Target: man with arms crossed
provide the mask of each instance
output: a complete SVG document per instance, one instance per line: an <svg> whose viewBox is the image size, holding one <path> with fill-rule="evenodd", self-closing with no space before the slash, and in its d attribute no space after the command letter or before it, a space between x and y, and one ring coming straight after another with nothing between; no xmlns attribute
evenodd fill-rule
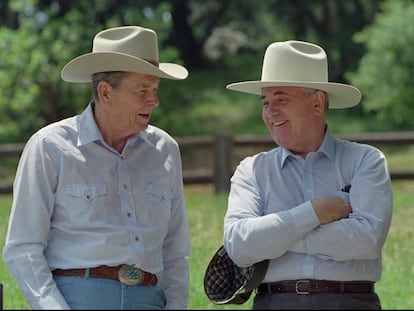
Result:
<svg viewBox="0 0 414 311"><path fill-rule="evenodd" d="M227 89L259 95L261 99L263 120L278 147L246 158L238 166L232 178L227 210L224 221L224 245L229 255L238 266L245 267L269 258L270 263L263 283L259 285L252 309L381 309L381 303L373 287L381 275L381 252L389 229L392 212L392 194L390 178L385 157L382 152L371 146L347 141L336 138L330 132L325 119L328 108L337 109L352 107L360 102L361 95L358 89L350 85L328 82L327 56L324 50L315 44L300 41L274 42L268 46L264 57L261 80L228 84Z"/></svg>

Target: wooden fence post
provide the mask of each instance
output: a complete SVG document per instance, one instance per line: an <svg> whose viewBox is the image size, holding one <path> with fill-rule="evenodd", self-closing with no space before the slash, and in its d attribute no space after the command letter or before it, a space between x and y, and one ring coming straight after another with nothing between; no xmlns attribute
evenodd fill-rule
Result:
<svg viewBox="0 0 414 311"><path fill-rule="evenodd" d="M228 192L230 188L230 176L232 151L233 145L233 141L232 136L224 134L220 134L215 137L214 144L214 175L213 180L215 188L215 193L224 192Z"/></svg>

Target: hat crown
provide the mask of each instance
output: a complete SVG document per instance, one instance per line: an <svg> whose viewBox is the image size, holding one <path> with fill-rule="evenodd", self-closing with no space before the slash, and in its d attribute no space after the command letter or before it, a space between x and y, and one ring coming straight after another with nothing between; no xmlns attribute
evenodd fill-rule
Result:
<svg viewBox="0 0 414 311"><path fill-rule="evenodd" d="M138 26L121 26L100 31L93 37L92 52L81 55L72 60L65 65L61 72L62 79L69 82L91 82L93 74L100 72L118 71L129 72L133 72L171 79L185 79L188 75L187 69L179 64L159 62L157 33L154 30Z"/></svg>
<svg viewBox="0 0 414 311"><path fill-rule="evenodd" d="M326 52L319 46L312 43L301 41L290 40L283 42L275 42L269 45L266 50L263 61L261 81L249 81L227 84L227 89L258 95L262 95L262 89L266 87L302 87L321 90L325 92L329 99L329 108L347 108L357 105L360 101L362 96L360 91L356 87L342 83L328 82L328 65Z"/></svg>
<svg viewBox="0 0 414 311"><path fill-rule="evenodd" d="M92 51L93 53L106 52L120 53L143 59L156 64L159 64L158 52L157 35L153 30L137 26L123 26L104 30L98 33L94 38Z"/></svg>
<svg viewBox="0 0 414 311"><path fill-rule="evenodd" d="M262 81L296 81L319 82L328 82L328 73L327 56L324 50L320 47L314 44L300 41L292 41L280 42L276 42L269 45L265 52L262 70Z"/></svg>

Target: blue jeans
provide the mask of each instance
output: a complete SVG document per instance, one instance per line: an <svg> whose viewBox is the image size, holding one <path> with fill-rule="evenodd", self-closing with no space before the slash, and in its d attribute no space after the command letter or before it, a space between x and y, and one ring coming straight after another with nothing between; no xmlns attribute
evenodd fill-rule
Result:
<svg viewBox="0 0 414 311"><path fill-rule="evenodd" d="M150 309L164 309L166 304L166 298L162 289L158 286L146 286L142 285L134 286L125 285L118 281L106 279L84 277L68 276L55 276L54 279L59 289L69 306L73 309L133 309L137 310Z"/></svg>

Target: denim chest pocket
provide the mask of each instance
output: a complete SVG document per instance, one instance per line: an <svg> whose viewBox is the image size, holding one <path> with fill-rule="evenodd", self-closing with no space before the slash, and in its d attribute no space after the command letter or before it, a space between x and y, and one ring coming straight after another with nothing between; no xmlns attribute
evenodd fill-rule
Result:
<svg viewBox="0 0 414 311"><path fill-rule="evenodd" d="M106 186L103 184L73 184L71 185L66 185L65 187L65 191L70 197L81 199L87 203L91 203L94 199L107 193Z"/></svg>

